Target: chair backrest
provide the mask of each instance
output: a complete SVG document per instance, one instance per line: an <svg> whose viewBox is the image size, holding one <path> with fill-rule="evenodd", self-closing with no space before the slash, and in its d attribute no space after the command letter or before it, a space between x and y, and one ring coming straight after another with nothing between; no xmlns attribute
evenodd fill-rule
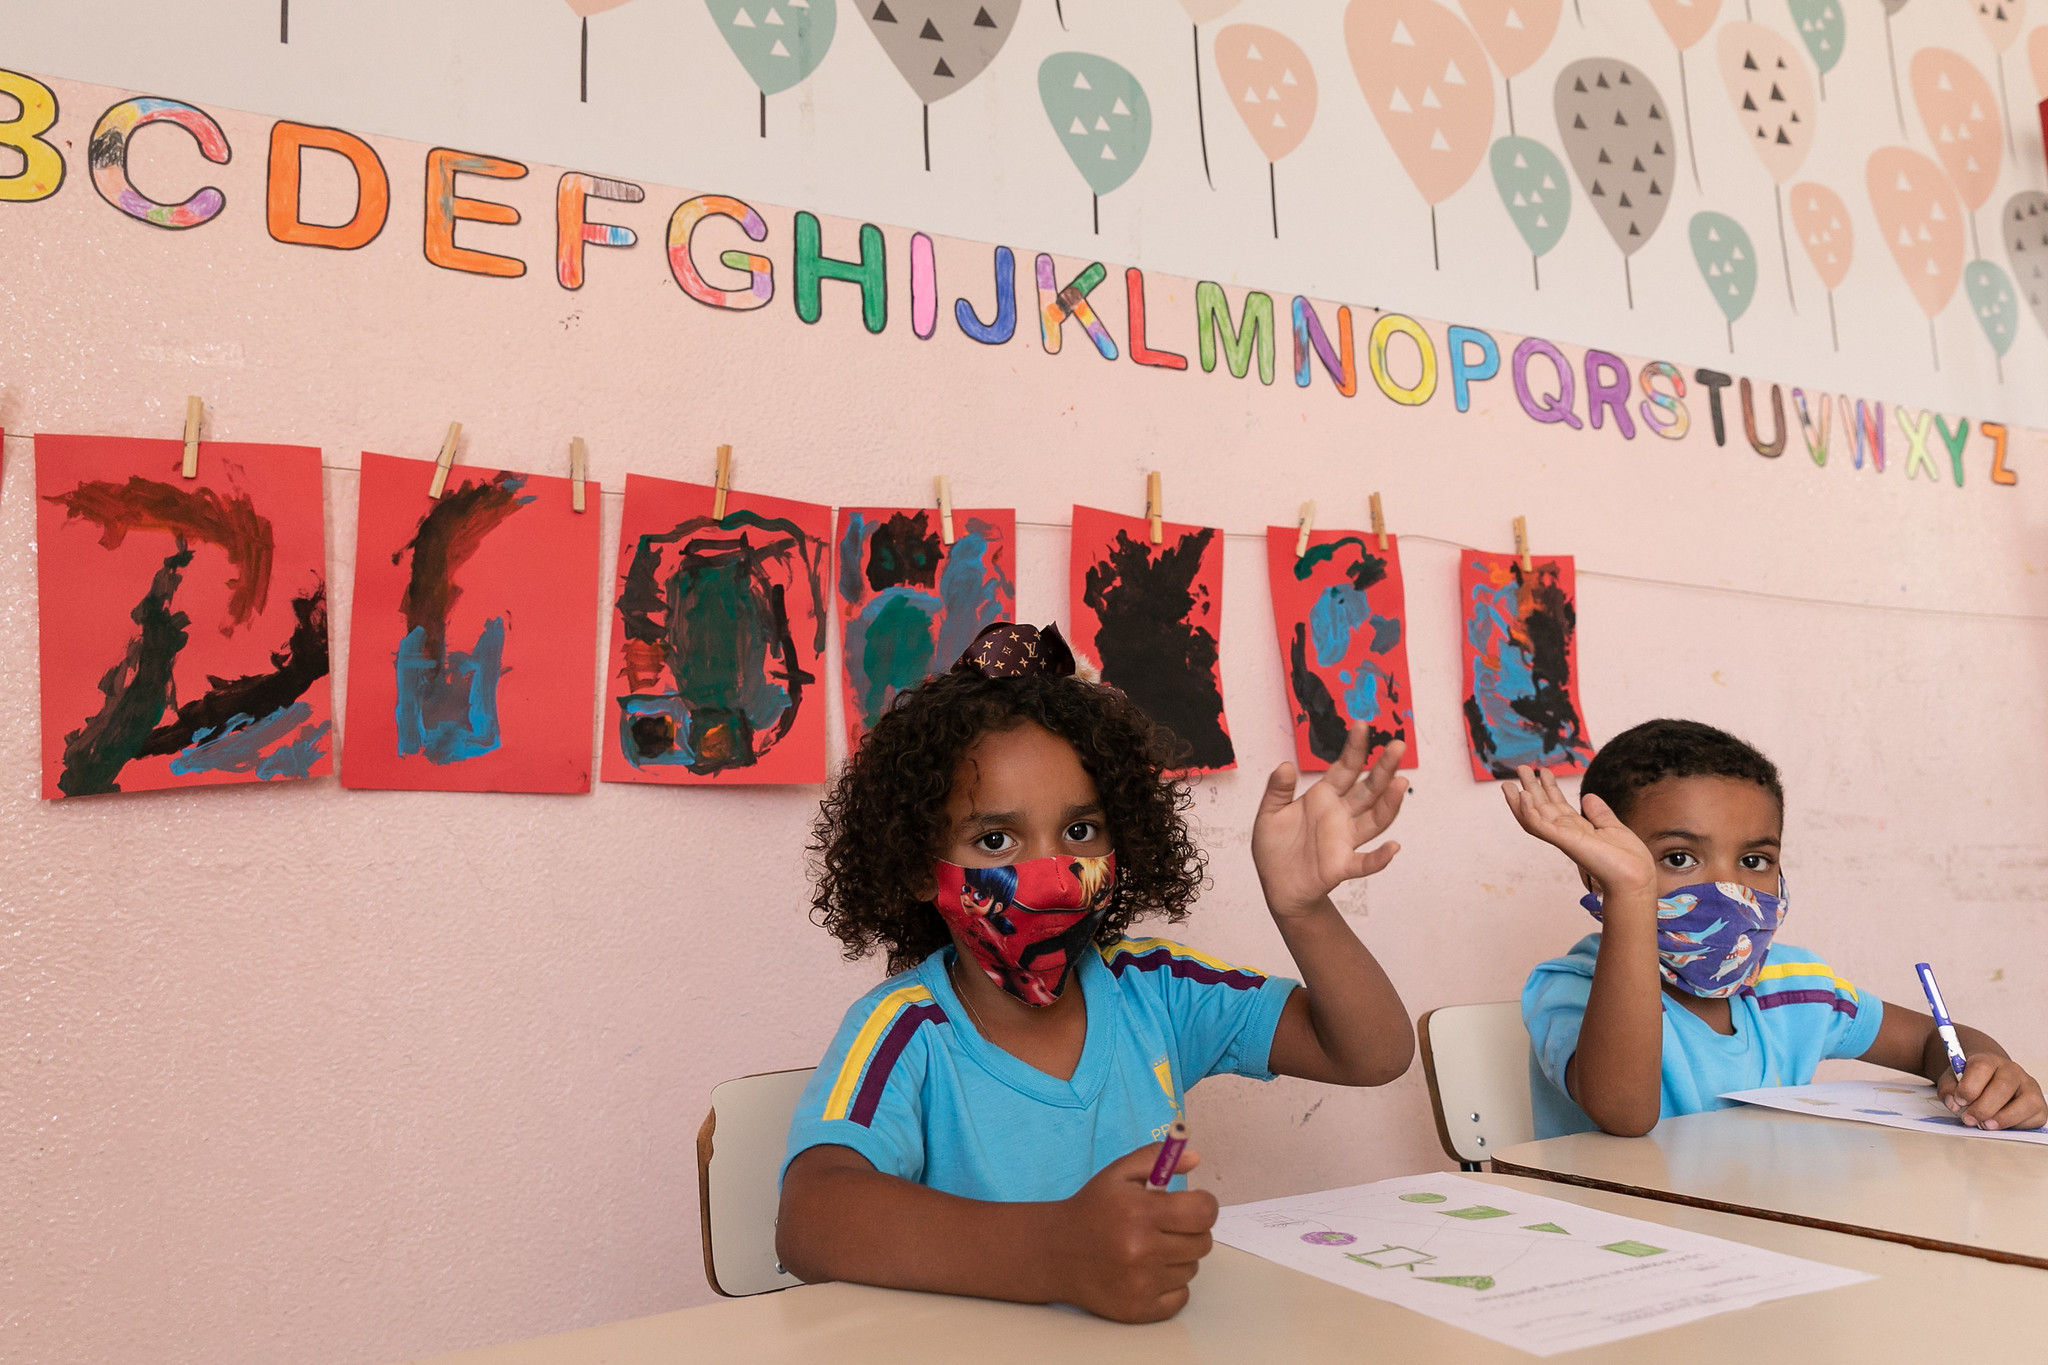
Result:
<svg viewBox="0 0 2048 1365"><path fill-rule="evenodd" d="M813 1067L734 1078L713 1087L711 1105L697 1137L701 1232L706 1277L712 1290L723 1296L745 1296L798 1285L801 1281L781 1269L775 1249L780 1174L792 1116Z"/></svg>
<svg viewBox="0 0 2048 1365"><path fill-rule="evenodd" d="M1465 1165L1476 1165L1506 1147L1531 1140L1534 1136L1529 1077L1530 1044L1517 1001L1437 1008L1422 1015L1419 1025L1424 1068L1440 1142L1448 1154Z"/></svg>

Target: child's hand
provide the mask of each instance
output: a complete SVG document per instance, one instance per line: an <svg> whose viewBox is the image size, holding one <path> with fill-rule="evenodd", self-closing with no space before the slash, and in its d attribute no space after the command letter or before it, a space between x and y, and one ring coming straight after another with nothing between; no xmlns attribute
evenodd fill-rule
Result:
<svg viewBox="0 0 2048 1365"><path fill-rule="evenodd" d="M1991 1131L2042 1127L2048 1119L2048 1106L2039 1083L2016 1062L1993 1053L1980 1052L1967 1056L1964 1074L1959 1081L1952 1069L1944 1068L1937 1081L1937 1093L1951 1111L1959 1114L1963 1123Z"/></svg>
<svg viewBox="0 0 2048 1365"><path fill-rule="evenodd" d="M1213 1246L1210 1230L1217 1218L1218 1202L1209 1191L1157 1191L1146 1183L1163 1144L1153 1143L1107 1165L1064 1203L1059 1221L1063 1242L1059 1252L1065 1282L1059 1298L1104 1318L1126 1322L1150 1322L1170 1318L1184 1306L1199 1262ZM1187 1172L1200 1162L1193 1149L1183 1151L1175 1172Z"/></svg>
<svg viewBox="0 0 2048 1365"><path fill-rule="evenodd" d="M1409 783L1395 774L1406 744L1397 739L1387 744L1370 774L1360 777L1369 735L1365 721L1352 725L1341 754L1320 781L1296 799L1298 772L1293 762L1283 762L1270 776L1252 831L1252 855L1270 910L1278 918L1308 913L1342 882L1382 871L1400 848L1392 842L1362 853L1360 847L1380 835L1396 818Z"/></svg>
<svg viewBox="0 0 2048 1365"><path fill-rule="evenodd" d="M1517 780L1503 783L1503 793L1514 817L1525 831L1565 852L1595 884L1595 889L1606 895L1651 893L1656 885L1655 863L1648 849L1598 795L1583 797L1584 812L1574 809L1550 771L1517 767Z"/></svg>

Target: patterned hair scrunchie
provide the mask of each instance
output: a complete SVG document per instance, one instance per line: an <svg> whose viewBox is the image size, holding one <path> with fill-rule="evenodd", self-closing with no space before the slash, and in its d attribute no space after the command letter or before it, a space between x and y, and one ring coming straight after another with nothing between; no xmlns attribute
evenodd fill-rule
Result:
<svg viewBox="0 0 2048 1365"><path fill-rule="evenodd" d="M949 670L954 673L976 674L987 679L1032 676L1070 677L1076 673L1075 657L1055 624L1040 628L1027 624L997 622L985 627Z"/></svg>

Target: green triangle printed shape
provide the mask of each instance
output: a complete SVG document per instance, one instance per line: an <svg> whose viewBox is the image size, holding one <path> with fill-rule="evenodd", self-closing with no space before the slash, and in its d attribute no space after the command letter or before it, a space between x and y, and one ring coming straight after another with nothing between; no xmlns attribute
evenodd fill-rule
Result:
<svg viewBox="0 0 2048 1365"><path fill-rule="evenodd" d="M1493 1277L1484 1275L1470 1276L1421 1277L1424 1281L1480 1291L1488 1290L1494 1287L1495 1281Z"/></svg>
<svg viewBox="0 0 2048 1365"><path fill-rule="evenodd" d="M1524 1230L1528 1230L1554 1234L1569 1235L1568 1231L1560 1226L1550 1222L1544 1222L1539 1224L1525 1225Z"/></svg>

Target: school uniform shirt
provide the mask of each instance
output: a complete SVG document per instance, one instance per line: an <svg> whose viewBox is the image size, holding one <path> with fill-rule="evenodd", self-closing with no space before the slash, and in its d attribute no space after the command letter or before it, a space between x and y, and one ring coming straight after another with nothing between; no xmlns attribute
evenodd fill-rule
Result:
<svg viewBox="0 0 2048 1365"><path fill-rule="evenodd" d="M1087 1010L1084 1045L1071 1079L1061 1081L983 1039L948 980L949 946L879 985L852 1006L803 1094L793 1120L785 1163L812 1146L835 1143L860 1153L879 1171L963 1197L991 1201L1048 1201L1070 1197L1108 1163L1167 1135L1190 1087L1207 1076L1228 1073L1268 1080L1270 1044L1294 981L1231 965L1167 939L1124 940L1081 955L1067 989L1081 989Z"/></svg>
<svg viewBox="0 0 2048 1365"><path fill-rule="evenodd" d="M1668 995L1663 995L1660 1119L1732 1106L1719 1095L1739 1090L1809 1084L1820 1059L1860 1057L1876 1041L1884 1003L1834 972L1816 953L1773 940L1759 978L1728 1001L1735 1034L1723 1036ZM1535 1135L1538 1139L1591 1130L1596 1126L1570 1098L1565 1088L1565 1069L1576 1051L1601 936L1595 932L1580 940L1565 957L1544 961L1533 970L1522 993L1523 1016L1531 1039L1530 1078Z"/></svg>

